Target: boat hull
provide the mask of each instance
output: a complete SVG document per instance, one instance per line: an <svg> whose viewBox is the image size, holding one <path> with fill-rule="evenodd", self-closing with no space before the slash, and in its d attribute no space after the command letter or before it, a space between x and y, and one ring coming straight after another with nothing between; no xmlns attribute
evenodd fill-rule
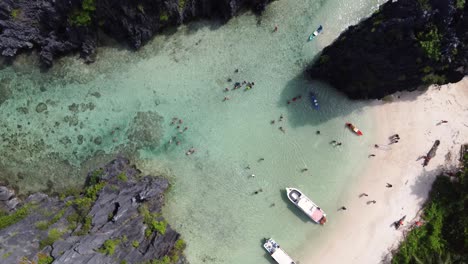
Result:
<svg viewBox="0 0 468 264"><path fill-rule="evenodd" d="M294 188L286 188L287 195L289 200L297 207L303 211L313 222L323 225L327 221L325 212L317 205L313 202L299 190Z"/></svg>
<svg viewBox="0 0 468 264"><path fill-rule="evenodd" d="M362 131L361 131L356 127L352 124L350 123L346 123L346 126L356 134L359 136L362 136L363 135Z"/></svg>

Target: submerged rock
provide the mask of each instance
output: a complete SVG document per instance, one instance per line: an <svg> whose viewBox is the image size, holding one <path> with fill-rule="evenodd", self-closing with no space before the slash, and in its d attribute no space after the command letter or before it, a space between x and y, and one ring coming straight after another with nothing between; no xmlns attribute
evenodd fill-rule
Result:
<svg viewBox="0 0 468 264"><path fill-rule="evenodd" d="M5 263L17 263L28 260L37 263L38 257L49 257L56 263L71 263L75 264L90 263L148 263L154 260L171 260L171 263L186 263L182 251L185 246L178 233L171 228L160 214L164 201L163 195L169 184L166 178L139 175L139 171L133 167L127 159L117 158L103 167L89 174L84 190L74 196L61 195L60 199L40 193L30 195L23 203L21 217L16 216L18 221L9 225L0 227L0 253ZM7 192L3 186L0 191Z"/></svg>
<svg viewBox="0 0 468 264"><path fill-rule="evenodd" d="M143 147L143 146L148 147L156 148L160 145L160 141L163 135L163 131L162 124L163 118L156 112L149 111L147 112L138 112L134 118L127 133L127 136L131 143L137 149Z"/></svg>
<svg viewBox="0 0 468 264"><path fill-rule="evenodd" d="M46 104L42 102L40 103L36 106L36 111L37 113L41 113L47 110L48 109L47 104Z"/></svg>
<svg viewBox="0 0 468 264"><path fill-rule="evenodd" d="M48 0L40 1L18 0L3 0L0 4L0 54L5 57L14 57L21 51L37 49L42 63L46 66L51 66L55 57L72 52L79 52L81 57L87 62L93 61L100 32L104 32L114 38L127 43L132 47L137 49L165 27L176 25L198 18L220 18L225 20L235 15L243 8L249 8L257 12L261 12L270 0L143 0L139 1L123 0L102 0L98 1L76 0Z"/></svg>
<svg viewBox="0 0 468 264"><path fill-rule="evenodd" d="M355 26L351 26L343 33L329 46L325 48L319 58L307 70L310 76L327 82L354 99L369 98L381 98L396 91L413 90L423 85L436 84L444 84L448 82L457 82L468 73L468 8L465 1L447 0L429 0L425 1L411 0L403 1L389 1L383 5L369 18Z"/></svg>

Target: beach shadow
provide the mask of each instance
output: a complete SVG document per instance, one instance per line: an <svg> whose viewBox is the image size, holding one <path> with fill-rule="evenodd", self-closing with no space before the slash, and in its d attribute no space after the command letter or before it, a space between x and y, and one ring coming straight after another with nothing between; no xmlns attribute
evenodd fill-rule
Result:
<svg viewBox="0 0 468 264"><path fill-rule="evenodd" d="M422 200L420 206L424 206L423 205L428 197L434 181L438 175L442 174L445 169L447 169L443 166L441 165L436 168L430 171L428 171L424 170L421 174L417 176L415 182L410 186L411 190L411 194L415 194L418 198Z"/></svg>
<svg viewBox="0 0 468 264"><path fill-rule="evenodd" d="M281 199L282 199L284 203L286 203L288 209L301 220L305 223L309 222L313 223L305 214L305 213L291 203L291 202L287 197L287 195L286 190L279 190L280 192Z"/></svg>

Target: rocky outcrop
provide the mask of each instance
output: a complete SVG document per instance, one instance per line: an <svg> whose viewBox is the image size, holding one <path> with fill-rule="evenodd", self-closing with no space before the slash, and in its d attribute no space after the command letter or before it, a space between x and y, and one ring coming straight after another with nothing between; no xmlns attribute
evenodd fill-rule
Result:
<svg viewBox="0 0 468 264"><path fill-rule="evenodd" d="M461 0L406 0L404 1L390 1L383 5L369 18L354 26L349 27L334 43L324 49L320 57L306 70L311 78L324 80L354 99L371 98L381 98L396 91L413 90L423 85L434 84L444 84L448 82L457 82L468 73L468 4Z"/></svg>
<svg viewBox="0 0 468 264"><path fill-rule="evenodd" d="M26 260L43 263L71 263L75 264L86 263L148 263L153 260L160 260L164 263L186 263L182 251L185 245L179 234L170 227L160 214L164 202L163 193L169 186L166 178L158 177L144 176L124 158L118 158L105 166L89 174L84 190L72 196L62 194L58 197L52 197L42 193L32 194L22 202L22 207L6 216L0 216L0 253L2 257L1 263L19 263ZM11 199L13 195L11 190L1 187L0 194L2 201Z"/></svg>
<svg viewBox="0 0 468 264"><path fill-rule="evenodd" d="M142 0L138 1L124 0L43 0L39 1L19 0L2 0L0 4L0 54L5 57L13 57L21 51L37 49L41 60L45 66L51 66L54 58L60 55L78 51L87 62L91 62L99 39L99 32L103 31L117 40L126 42L132 47L137 49L165 27L180 24L198 18L219 18L225 20L235 15L243 8L249 8L257 12L261 12L270 0Z"/></svg>

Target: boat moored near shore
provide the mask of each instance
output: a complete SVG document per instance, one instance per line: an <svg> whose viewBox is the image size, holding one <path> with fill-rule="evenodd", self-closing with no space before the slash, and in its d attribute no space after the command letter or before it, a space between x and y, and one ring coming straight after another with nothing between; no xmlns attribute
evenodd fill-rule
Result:
<svg viewBox="0 0 468 264"><path fill-rule="evenodd" d="M323 225L327 221L325 212L317 205L299 190L295 188L286 188L287 195L289 200L299 208L305 213L316 223Z"/></svg>
<svg viewBox="0 0 468 264"><path fill-rule="evenodd" d="M268 252L275 261L279 264L296 264L296 263L280 246L276 241L271 238L268 239L267 238L263 246Z"/></svg>

